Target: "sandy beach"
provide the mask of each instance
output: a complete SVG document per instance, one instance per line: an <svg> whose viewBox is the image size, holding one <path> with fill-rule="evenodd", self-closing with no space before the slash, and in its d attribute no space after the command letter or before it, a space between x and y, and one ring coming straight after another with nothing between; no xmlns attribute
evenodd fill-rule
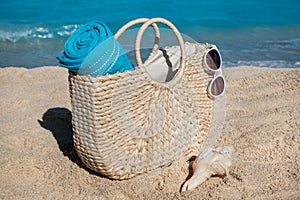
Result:
<svg viewBox="0 0 300 200"><path fill-rule="evenodd" d="M170 166L147 173L126 181L116 181L108 179L85 168L78 157L72 143L71 114L71 108L68 87L68 73L66 69L55 67L42 67L33 69L15 68L0 68L0 96L1 100L0 109L0 199L300 199L300 72L300 68L292 69L279 69L248 67L237 67L227 68L223 71L227 81L226 100L226 117L222 134L218 141L218 145L226 145L230 144L234 146L233 163L227 177L213 177L195 189L181 194L179 189L188 176L188 161L176 161Z"/></svg>

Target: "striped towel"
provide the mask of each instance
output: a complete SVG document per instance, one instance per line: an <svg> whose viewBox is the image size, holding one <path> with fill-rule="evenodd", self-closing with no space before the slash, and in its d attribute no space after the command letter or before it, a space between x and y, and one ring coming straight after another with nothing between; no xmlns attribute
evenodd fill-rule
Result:
<svg viewBox="0 0 300 200"><path fill-rule="evenodd" d="M69 38L66 42L64 46L64 51L61 56L56 56L61 66L67 68L72 71L82 75L90 74L90 75L95 77L99 75L103 76L107 74L113 74L117 72L123 72L126 70L134 70L133 66L130 62L127 56L125 51L119 42L115 40L111 32L108 27L104 24L98 21L93 21L82 26L75 31Z"/></svg>

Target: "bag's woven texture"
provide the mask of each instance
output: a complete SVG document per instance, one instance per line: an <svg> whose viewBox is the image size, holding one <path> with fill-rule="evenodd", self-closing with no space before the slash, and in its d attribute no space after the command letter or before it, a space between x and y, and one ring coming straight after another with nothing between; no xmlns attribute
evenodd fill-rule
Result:
<svg viewBox="0 0 300 200"><path fill-rule="evenodd" d="M176 81L164 84L153 81L141 66L132 71L99 77L80 76L70 72L69 80L72 110L72 119L74 134L74 142L78 155L86 166L93 170L113 179L127 179L147 171L169 164L180 156L187 155L199 150L205 138L211 123L212 101L207 94L207 87L212 77L204 71L203 60L206 45L197 43L184 45L199 48L197 52L187 56L184 61L176 76Z"/></svg>

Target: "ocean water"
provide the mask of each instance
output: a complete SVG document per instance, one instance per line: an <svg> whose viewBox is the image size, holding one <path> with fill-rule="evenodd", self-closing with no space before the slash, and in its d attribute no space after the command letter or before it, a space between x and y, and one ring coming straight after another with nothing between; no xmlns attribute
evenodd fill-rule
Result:
<svg viewBox="0 0 300 200"><path fill-rule="evenodd" d="M263 67L300 67L300 0L232 0L228 1L220 0L175 0L97 0L82 1L76 0L53 0L49 1L37 0L0 0L0 67L15 66L30 68L41 66L58 64L55 56L62 52L64 43L73 31L83 24L96 19L103 21L115 32L124 24L133 19L141 17L163 17L174 23L180 32L199 42L209 42L217 45L222 55L224 67L230 67L240 65L253 65Z"/></svg>

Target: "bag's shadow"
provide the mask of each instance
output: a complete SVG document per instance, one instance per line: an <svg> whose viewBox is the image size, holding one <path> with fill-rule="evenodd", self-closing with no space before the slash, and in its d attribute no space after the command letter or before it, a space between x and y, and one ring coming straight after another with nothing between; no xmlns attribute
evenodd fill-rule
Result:
<svg viewBox="0 0 300 200"><path fill-rule="evenodd" d="M65 108L61 108L57 107L55 108L51 108L46 111L43 116L42 120L38 120L40 126L52 132L53 135L56 140L60 150L63 154L63 155L68 157L71 161L81 166L83 165L80 160L76 151L74 147L73 139L72 122L72 116L71 111Z"/></svg>
<svg viewBox="0 0 300 200"><path fill-rule="evenodd" d="M73 138L72 121L72 115L71 111L65 108L55 107L56 108L51 108L46 111L43 116L42 120L37 120L40 125L40 126L52 132L53 135L56 140L60 150L63 154L63 155L68 157L71 161L78 165L79 167L84 169L90 173L91 174L96 175L101 177L105 177L104 176L98 173L93 171L85 166L79 157L74 146Z"/></svg>

